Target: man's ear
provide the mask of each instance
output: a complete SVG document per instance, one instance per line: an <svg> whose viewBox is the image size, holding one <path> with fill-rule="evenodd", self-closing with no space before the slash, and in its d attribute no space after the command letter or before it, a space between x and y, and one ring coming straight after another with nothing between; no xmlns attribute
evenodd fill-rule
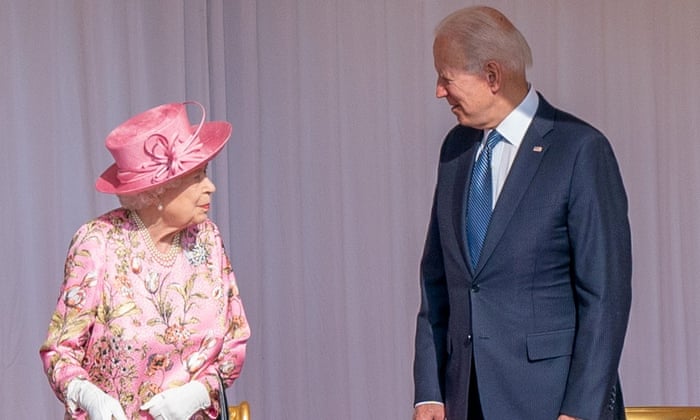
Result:
<svg viewBox="0 0 700 420"><path fill-rule="evenodd" d="M502 68L500 64L495 61L488 61L484 67L485 75L487 82L491 88L493 92L499 91L501 86L503 75Z"/></svg>

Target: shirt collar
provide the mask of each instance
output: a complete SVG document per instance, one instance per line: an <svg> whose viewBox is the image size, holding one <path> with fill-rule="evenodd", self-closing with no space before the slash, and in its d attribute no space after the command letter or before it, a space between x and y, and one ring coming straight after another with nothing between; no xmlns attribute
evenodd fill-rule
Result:
<svg viewBox="0 0 700 420"><path fill-rule="evenodd" d="M523 100L495 129L510 143L519 147L529 126L533 120L539 104L539 98L535 90L530 86L527 94ZM486 131L485 136L489 134Z"/></svg>

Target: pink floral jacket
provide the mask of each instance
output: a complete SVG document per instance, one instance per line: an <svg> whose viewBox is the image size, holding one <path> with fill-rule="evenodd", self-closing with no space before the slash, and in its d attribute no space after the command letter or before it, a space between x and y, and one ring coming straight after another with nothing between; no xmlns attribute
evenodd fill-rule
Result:
<svg viewBox="0 0 700 420"><path fill-rule="evenodd" d="M193 418L215 418L218 414L218 374L229 387L240 373L250 332L232 269L216 225L210 221L186 228L181 235L181 252L171 267L164 267L153 261L126 209L116 209L80 227L72 240L66 261L64 279L55 311L50 322L47 339L39 351L51 386L60 400L66 404L66 417L83 419L87 414L65 401L66 386L74 378L87 379L121 402L128 417L134 419L150 419L149 413L138 410L142 404L161 391L195 380L201 381L210 392L211 406Z"/></svg>

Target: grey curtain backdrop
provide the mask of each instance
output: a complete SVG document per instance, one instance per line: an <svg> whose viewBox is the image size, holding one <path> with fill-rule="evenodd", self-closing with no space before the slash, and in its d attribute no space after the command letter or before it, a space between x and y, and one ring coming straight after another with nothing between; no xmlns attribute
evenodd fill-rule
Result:
<svg viewBox="0 0 700 420"><path fill-rule="evenodd" d="M0 0L0 179L3 289L0 295L0 419L58 419L63 409L49 388L38 355L58 293L68 242L79 224L118 205L115 198L94 192L94 180L112 161L103 144L106 133L129 116L161 103L194 99L205 103L211 119L227 119L235 125L231 143L211 166L217 188L212 216L221 228L236 271L253 332L243 375L228 392L231 401L249 400L254 419L409 419L412 411L412 346L418 299L418 264L425 235L441 140L455 120L444 101L435 100L431 48L433 27L449 12L475 2L452 0L130 0L78 1ZM621 372L628 405L700 404L700 334L700 220L700 2L693 0L504 0L484 1L506 12L529 40L536 60L529 79L551 102L590 121L609 136L619 159L629 195L634 255L634 301Z"/></svg>

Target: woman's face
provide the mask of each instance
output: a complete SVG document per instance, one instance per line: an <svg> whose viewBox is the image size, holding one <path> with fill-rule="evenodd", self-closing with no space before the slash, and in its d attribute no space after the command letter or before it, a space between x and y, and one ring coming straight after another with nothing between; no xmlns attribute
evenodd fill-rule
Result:
<svg viewBox="0 0 700 420"><path fill-rule="evenodd" d="M207 175L207 165L204 165L191 173L180 178L180 184L178 187L166 189L160 198L163 206L162 215L162 219L165 224L181 229L191 225L198 224L204 221L208 218L207 214L209 210L211 202L211 195L216 189L214 185Z"/></svg>

